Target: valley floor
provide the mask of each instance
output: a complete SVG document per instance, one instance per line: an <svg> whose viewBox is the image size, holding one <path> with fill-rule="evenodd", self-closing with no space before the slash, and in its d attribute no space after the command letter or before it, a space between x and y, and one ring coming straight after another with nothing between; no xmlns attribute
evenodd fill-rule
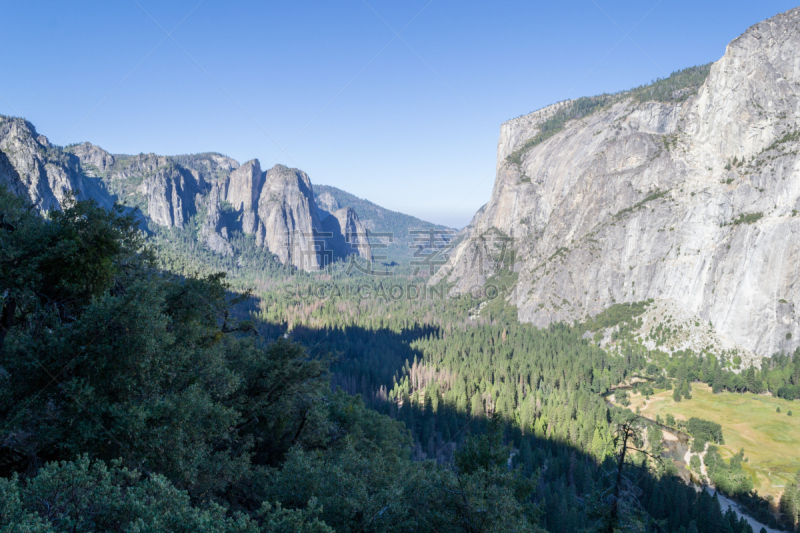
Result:
<svg viewBox="0 0 800 533"><path fill-rule="evenodd" d="M641 394L632 395L629 408L635 411L638 406L643 416L654 419L657 415L664 419L668 413L679 419L696 417L719 423L722 427L725 444L719 446L721 455L727 459L744 447L746 462L743 467L753 478L755 488L761 496L771 495L778 501L786 483L792 479L800 469L800 402L791 402L769 395L741 394L726 392L714 395L710 387L701 383L692 383L692 399L674 402L671 391L660 392L647 399ZM793 416L786 415L794 409ZM775 412L779 406L781 413Z"/></svg>

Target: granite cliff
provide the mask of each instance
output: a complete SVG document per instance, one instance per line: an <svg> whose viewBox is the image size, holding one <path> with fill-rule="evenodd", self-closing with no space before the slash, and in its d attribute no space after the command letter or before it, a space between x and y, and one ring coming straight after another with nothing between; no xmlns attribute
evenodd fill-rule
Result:
<svg viewBox="0 0 800 533"><path fill-rule="evenodd" d="M654 320L677 317L712 330L723 346L763 356L800 347L800 238L800 7L757 24L729 44L723 57L713 64L678 72L666 79L622 93L564 101L501 125L495 184L490 200L475 216L446 265L431 282L449 281L461 290L487 282L503 264L497 253L511 251L516 281L507 301L517 306L520 319L540 326L592 316L616 303L654 300Z"/></svg>
<svg viewBox="0 0 800 533"><path fill-rule="evenodd" d="M61 208L72 193L77 198L93 197L105 207L117 202L131 208L137 208L148 226L192 231L200 243L217 254L228 255L234 253L229 238L237 232L254 237L256 246L264 247L281 262L305 270L316 270L335 260L354 254L369 261L372 257L365 227L351 208L338 208L329 218L334 222L323 223L319 214L329 215L317 206L312 183L305 172L277 165L263 172L257 159L242 165L230 158L214 153L174 156L112 154L88 142L62 148L53 145L28 122L19 118L0 116L0 181L17 194L27 196L43 211Z"/></svg>

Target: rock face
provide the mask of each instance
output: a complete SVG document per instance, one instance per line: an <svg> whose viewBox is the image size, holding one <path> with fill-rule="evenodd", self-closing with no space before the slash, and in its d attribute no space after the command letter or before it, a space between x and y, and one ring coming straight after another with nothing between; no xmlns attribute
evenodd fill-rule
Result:
<svg viewBox="0 0 800 533"><path fill-rule="evenodd" d="M520 319L540 326L592 316L614 303L653 299L674 302L712 324L718 334L734 344L761 355L793 351L800 343L797 309L800 305L800 120L800 9L794 9L752 27L728 46L724 57L714 64L700 88L684 87L662 96L671 79L606 100L605 104L582 117L578 101L565 101L501 125L497 174L492 196L464 232L464 238L433 282L447 279L461 289L484 282L498 266L495 253L507 242L513 247L518 280L509 300L518 306ZM558 116L581 116L552 129Z"/></svg>
<svg viewBox="0 0 800 533"><path fill-rule="evenodd" d="M353 254L371 261L372 257L371 249L367 235L367 229L359 219L355 211L349 207L337 209L321 222L325 232L331 235L334 248L340 250L340 254L346 256Z"/></svg>
<svg viewBox="0 0 800 533"><path fill-rule="evenodd" d="M321 220L325 218L335 211L341 208L338 202L330 192L325 192L318 195L316 199L318 207L325 213L320 215Z"/></svg>
<svg viewBox="0 0 800 533"><path fill-rule="evenodd" d="M157 168L155 174L147 177L143 181L139 190L147 199L147 211L151 220L161 226L182 228L192 215L196 214L195 198L205 187L203 182L197 175L179 168L171 164Z"/></svg>
<svg viewBox="0 0 800 533"><path fill-rule="evenodd" d="M199 240L214 253L228 256L236 253L230 239L237 232L253 236L257 246L265 247L283 263L305 270L316 270L337 259L343 259L352 254L371 260L372 256L365 228L354 211L348 208L339 209L332 218L336 223L322 224L310 179L304 172L278 165L263 173L259 161L254 159L240 166L235 160L213 153L166 157L153 154L113 155L90 143L73 145L64 149L52 145L27 122L21 119L0 116L0 182L17 194L29 197L42 210L60 209L71 190L78 198L93 197L106 207L117 201L132 208L139 208L151 225L182 230L192 221L197 223Z"/></svg>
<svg viewBox="0 0 800 533"><path fill-rule="evenodd" d="M256 243L265 245L269 250L277 250L276 254L282 263L288 263L304 270L315 270L323 266L323 256L317 252L320 247L315 241L321 227L313 197L313 191L310 180L304 172L278 165L266 171L264 187L258 200L257 215Z"/></svg>
<svg viewBox="0 0 800 533"><path fill-rule="evenodd" d="M244 164L230 174L229 178L226 182L225 200L232 205L234 209L239 210L251 211L257 207L262 185L264 180L259 161L255 159Z"/></svg>
<svg viewBox="0 0 800 533"><path fill-rule="evenodd" d="M0 179L17 193L26 193L34 203L43 211L58 209L71 190L83 191L81 176L77 172L77 159L50 145L46 137L39 135L31 124L23 119L7 117L0 117L0 151L4 154L0 158Z"/></svg>
<svg viewBox="0 0 800 533"><path fill-rule="evenodd" d="M70 152L76 156L80 161L83 169L87 176L98 177L102 175L116 163L114 156L99 147L85 141L84 143L72 146Z"/></svg>

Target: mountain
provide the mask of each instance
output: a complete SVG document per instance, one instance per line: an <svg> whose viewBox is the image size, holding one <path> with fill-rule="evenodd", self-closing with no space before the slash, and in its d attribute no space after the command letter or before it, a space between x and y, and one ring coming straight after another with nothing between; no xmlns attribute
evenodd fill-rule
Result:
<svg viewBox="0 0 800 533"><path fill-rule="evenodd" d="M666 79L625 92L564 101L504 123L499 132L496 179L490 200L475 216L447 264L430 283L449 281L458 289L486 282L502 268L512 269L517 281L507 301L517 306L520 319L542 327L557 321L583 320L616 304L649 301L652 328L671 326L677 333L674 348L706 349L708 342L754 357L792 351L800 345L797 309L800 304L800 115L800 7L753 26L727 46L724 56L713 64L679 71ZM513 252L498 260L498 251Z"/></svg>
<svg viewBox="0 0 800 533"><path fill-rule="evenodd" d="M27 195L42 210L57 209L71 190L84 190L81 174L78 170L78 160L49 143L46 137L39 135L31 124L24 120L0 116L0 182L19 195Z"/></svg>
<svg viewBox="0 0 800 533"><path fill-rule="evenodd" d="M215 153L174 156L161 156L154 154L114 155L88 142L61 148L52 144L24 119L0 116L0 181L17 194L27 196L43 211L59 209L72 191L78 199L92 197L108 208L115 202L138 210L152 232L176 230L184 241L188 235L215 255L232 256L242 250L233 243L243 236L253 240L244 244L268 250L278 261L307 271L316 270L335 260L354 254L366 260L373 259L366 227L353 209L339 209L330 217L316 205L313 186L306 172L277 165L263 172L257 159L241 164L232 159Z"/></svg>
<svg viewBox="0 0 800 533"><path fill-rule="evenodd" d="M399 263L409 263L419 249L420 241L425 239L426 235L419 231L430 231L431 227L437 233L435 237L449 240L457 233L454 229L438 224L434 224L409 215L386 209L366 200L332 186L324 185L314 185L316 202L322 209L328 212L338 209L342 206L348 206L354 210L365 227L371 231L386 236L375 239L381 241L387 248L374 251L376 258L380 255L388 256L387 260Z"/></svg>

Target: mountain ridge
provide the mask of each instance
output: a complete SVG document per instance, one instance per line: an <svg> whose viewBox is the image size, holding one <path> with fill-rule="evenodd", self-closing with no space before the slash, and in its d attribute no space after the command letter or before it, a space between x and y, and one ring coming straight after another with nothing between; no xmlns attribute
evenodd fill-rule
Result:
<svg viewBox="0 0 800 533"><path fill-rule="evenodd" d="M315 185L314 189L318 205L333 207L344 205L352 207L358 214L359 218L367 229L378 234L388 235L391 237L375 237L387 247L379 252L387 255L390 261L411 261L418 247L420 239L419 234L412 232L432 229L436 231L455 236L456 230L441 224L434 224L410 215L384 208L372 202L333 186L327 185Z"/></svg>
<svg viewBox="0 0 800 533"><path fill-rule="evenodd" d="M61 147L53 145L24 118L0 116L0 181L18 195L26 196L42 211L58 209L74 194L77 199L93 198L106 208L117 202L139 212L142 221L163 228L186 229L191 223L198 226L197 239L214 254L229 255L234 251L229 239L236 231L254 237L256 246L268 249L279 262L307 271L317 270L336 260L342 260L352 254L370 262L372 255L367 229L360 221L355 210L345 210L338 214L337 223L322 224L309 176L302 171L279 165L263 171L256 159L241 164L222 154L211 152L173 156L112 154L98 146L87 142Z"/></svg>

